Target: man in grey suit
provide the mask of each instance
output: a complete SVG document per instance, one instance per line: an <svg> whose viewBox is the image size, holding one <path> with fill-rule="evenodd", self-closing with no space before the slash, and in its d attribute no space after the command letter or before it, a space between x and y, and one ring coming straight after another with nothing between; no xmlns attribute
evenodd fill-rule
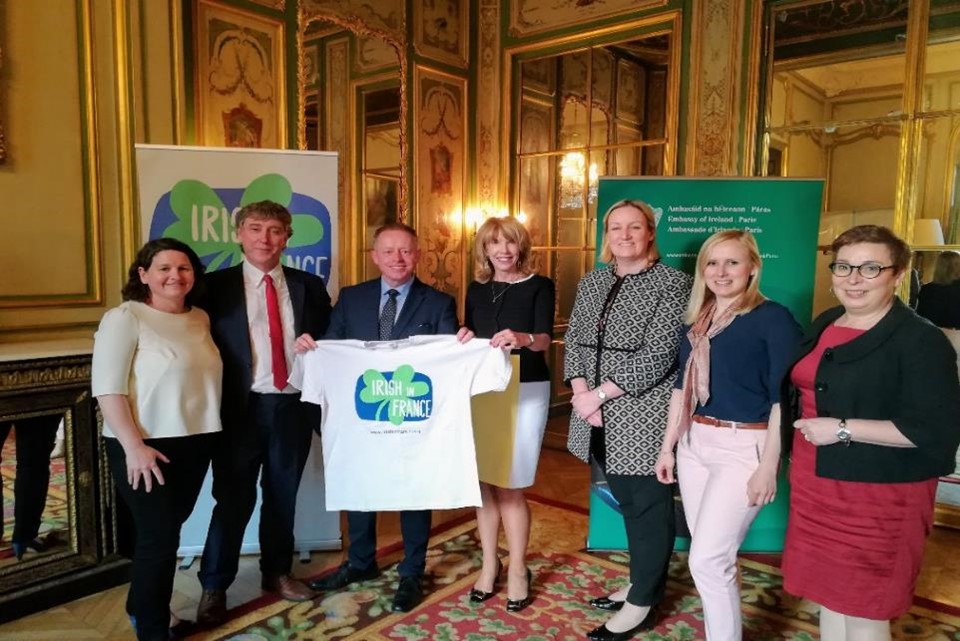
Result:
<svg viewBox="0 0 960 641"><path fill-rule="evenodd" d="M342 290L331 314L330 325L323 339L392 340L427 334L457 334L461 341L468 341L474 334L465 328L458 330L455 302L453 298L419 281L413 274L420 255L416 233L411 227L400 223L389 223L375 232L372 258L381 273L380 277ZM422 584L431 519L430 510L400 512L404 557L399 566L400 582L392 604L393 611L408 612L423 600ZM347 513L350 543L347 560L332 574L311 582L310 587L319 591L337 590L355 582L376 578L380 573L376 560L376 512L351 512ZM297 339L297 351L305 351L317 345L306 333Z"/></svg>

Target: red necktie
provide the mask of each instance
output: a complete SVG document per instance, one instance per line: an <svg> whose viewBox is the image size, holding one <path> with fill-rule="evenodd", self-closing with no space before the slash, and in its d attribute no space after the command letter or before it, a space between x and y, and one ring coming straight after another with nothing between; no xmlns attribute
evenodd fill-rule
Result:
<svg viewBox="0 0 960 641"><path fill-rule="evenodd" d="M275 387L281 391L286 388L288 375L283 338L283 332L277 293L271 275L264 276L266 302L269 327L269 332L271 348L273 381Z"/></svg>

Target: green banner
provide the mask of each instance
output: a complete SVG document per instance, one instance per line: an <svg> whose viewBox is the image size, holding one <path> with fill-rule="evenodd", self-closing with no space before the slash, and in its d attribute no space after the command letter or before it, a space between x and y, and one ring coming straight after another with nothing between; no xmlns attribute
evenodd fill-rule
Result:
<svg viewBox="0 0 960 641"><path fill-rule="evenodd" d="M761 291L768 297L788 307L800 324L806 326L811 321L818 231L824 181L816 179L748 178L610 177L600 179L597 210L601 216L616 202L626 199L645 201L654 211L657 225L656 240L663 262L692 274L699 249L704 240L717 231L733 228L750 230L756 238L763 261ZM622 518L599 469L594 464L590 503L590 520L587 544L590 549L626 549L626 537ZM782 550L789 499L785 470L781 470L776 500L761 510L742 546L741 550L770 552ZM601 217L597 225L598 266L604 224ZM688 548L689 540L681 535L677 542L677 549ZM687 532L681 518L677 531Z"/></svg>

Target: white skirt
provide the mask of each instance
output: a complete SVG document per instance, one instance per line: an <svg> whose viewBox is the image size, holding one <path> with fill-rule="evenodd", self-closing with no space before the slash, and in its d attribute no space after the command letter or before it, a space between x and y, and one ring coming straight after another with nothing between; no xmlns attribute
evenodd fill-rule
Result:
<svg viewBox="0 0 960 641"><path fill-rule="evenodd" d="M514 489L526 488L534 484L541 448L548 416L551 386L549 381L520 383L512 462L508 487Z"/></svg>

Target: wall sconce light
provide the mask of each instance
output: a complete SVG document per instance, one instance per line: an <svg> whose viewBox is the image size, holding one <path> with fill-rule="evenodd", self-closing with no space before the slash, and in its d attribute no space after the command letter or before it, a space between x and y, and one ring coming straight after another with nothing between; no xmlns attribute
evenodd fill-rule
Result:
<svg viewBox="0 0 960 641"><path fill-rule="evenodd" d="M942 245L945 243L944 236L940 220L932 218L919 218L914 221L913 240L913 245L921 246Z"/></svg>
<svg viewBox="0 0 960 641"><path fill-rule="evenodd" d="M574 209L583 207L583 197L585 174L588 181L587 196L589 203L594 203L597 197L598 171L596 164L591 162L587 169L584 153L580 152L567 152L560 161L560 203L562 208Z"/></svg>

